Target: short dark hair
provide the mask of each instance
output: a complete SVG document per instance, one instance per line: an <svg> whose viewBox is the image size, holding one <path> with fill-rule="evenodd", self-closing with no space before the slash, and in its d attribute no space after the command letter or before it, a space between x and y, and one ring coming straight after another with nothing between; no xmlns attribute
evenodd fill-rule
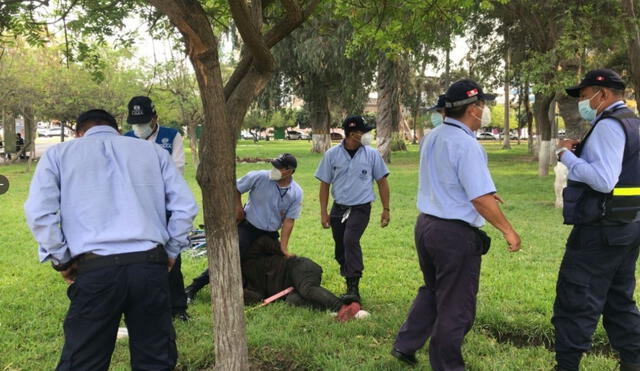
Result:
<svg viewBox="0 0 640 371"><path fill-rule="evenodd" d="M113 128L117 131L118 127L116 120L110 113L104 110L100 109L93 109L83 113L79 115L76 121L76 125L75 129L76 133L85 131L94 126L100 125L104 125L109 126Z"/></svg>

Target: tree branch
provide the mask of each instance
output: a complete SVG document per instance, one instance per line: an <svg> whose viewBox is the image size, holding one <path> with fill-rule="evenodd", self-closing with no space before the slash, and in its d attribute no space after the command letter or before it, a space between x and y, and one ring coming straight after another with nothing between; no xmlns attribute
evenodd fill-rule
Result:
<svg viewBox="0 0 640 371"><path fill-rule="evenodd" d="M228 0L233 18L244 43L248 49L254 60L253 64L259 72L272 72L275 66L275 61L261 34L251 18L248 6L244 0Z"/></svg>

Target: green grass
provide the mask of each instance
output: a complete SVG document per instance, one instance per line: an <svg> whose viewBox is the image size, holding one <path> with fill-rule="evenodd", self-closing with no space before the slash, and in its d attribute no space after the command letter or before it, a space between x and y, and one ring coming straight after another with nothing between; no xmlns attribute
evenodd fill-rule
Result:
<svg viewBox="0 0 640 371"><path fill-rule="evenodd" d="M380 203L374 203L371 222L362 240L366 270L360 287L365 309L372 313L370 319L339 324L326 313L291 307L278 303L247 313L248 338L252 360L256 366L264 369L393 370L403 367L387 353L422 280L413 243L413 228L415 223L418 155L416 146L410 146L408 153L394 153L390 179L392 224L384 230L379 227ZM497 144L487 144L491 171L499 192L506 201L505 213L522 236L523 246L521 253L508 253L499 233L491 227L485 228L494 239L493 247L483 261L476 325L466 339L463 352L470 370L544 370L553 367L553 353L541 345L553 339L553 329L550 322L557 273L569 228L562 225L560 212L553 208L553 177L538 178L536 165L526 154L526 143L504 152ZM22 165L0 167L0 174L7 176L11 182L10 192L0 197L0 245L2 249L0 272L0 370L53 370L58 360L62 343L62 322L68 303L65 293L66 285L50 267L37 263L37 247L26 225L22 207L27 195L31 173L25 173ZM309 153L309 142L263 142L256 144L242 140L237 147L238 157L273 157L285 151L297 155L299 166L295 178L305 191L304 205L301 217L296 223L290 245L291 252L312 258L324 268L324 286L339 294L345 289L333 257L333 243L330 232L321 228L319 220L318 181L312 177L321 155ZM177 323L180 370L199 370L213 365L212 323L208 292L201 292L189 310L193 320L188 323ZM586 356L582 368L587 370L605 370L615 368L616 358L595 352ZM207 260L184 257L183 267L186 283L205 268ZM127 343L118 342L112 364L112 370L129 370ZM199 200L200 194L195 178L195 169L188 163L185 176ZM268 169L268 164L238 164L238 175L257 169ZM605 350L606 336L600 325L595 336L595 343ZM423 350L417 354L423 369L429 369L427 352ZM199 214L196 225L203 220Z"/></svg>

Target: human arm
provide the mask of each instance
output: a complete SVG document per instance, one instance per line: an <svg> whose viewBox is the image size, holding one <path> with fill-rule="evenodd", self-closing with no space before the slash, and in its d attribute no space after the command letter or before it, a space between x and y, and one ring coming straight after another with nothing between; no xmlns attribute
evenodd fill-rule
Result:
<svg viewBox="0 0 640 371"><path fill-rule="evenodd" d="M330 219L327 208L328 207L329 189L329 184L322 181L320 183L319 198L320 202L321 224L323 228L328 229L330 226Z"/></svg>
<svg viewBox="0 0 640 371"><path fill-rule="evenodd" d="M388 181L386 176L378 180L377 181L379 194L383 208L381 215L381 227L383 228L389 225L390 219L390 191Z"/></svg>
<svg viewBox="0 0 640 371"><path fill-rule="evenodd" d="M295 219L285 218L282 226L281 233L280 248L284 256L288 258L294 256L288 252L288 243L295 223Z"/></svg>
<svg viewBox="0 0 640 371"><path fill-rule="evenodd" d="M235 205L236 223L238 223L245 219L246 215L242 204L241 194L236 188L235 193Z"/></svg>
<svg viewBox="0 0 640 371"><path fill-rule="evenodd" d="M184 146L183 137L178 132L174 138L172 152L172 158L174 163L182 175L183 173L184 175L185 159Z"/></svg>
<svg viewBox="0 0 640 371"><path fill-rule="evenodd" d="M487 194L471 200L473 205L480 215L496 228L502 232L506 242L509 245L508 250L514 252L520 250L521 241L519 236L513 228L502 212L498 204L501 199L494 194Z"/></svg>

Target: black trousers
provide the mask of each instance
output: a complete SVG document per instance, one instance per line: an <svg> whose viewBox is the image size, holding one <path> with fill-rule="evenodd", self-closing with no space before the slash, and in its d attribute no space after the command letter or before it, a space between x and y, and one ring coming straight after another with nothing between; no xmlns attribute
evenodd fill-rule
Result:
<svg viewBox="0 0 640 371"><path fill-rule="evenodd" d="M357 277L361 277L364 267L361 245L360 240L369 223L371 210L371 204L365 204L353 206L345 206L334 203L330 213L330 221L333 237L335 244L335 260L340 264L340 274L344 277L350 278ZM343 216L348 208L352 208L348 218L344 223L342 222Z"/></svg>
<svg viewBox="0 0 640 371"><path fill-rule="evenodd" d="M257 228L246 220L244 220L238 224L239 245L240 251L240 258L243 259L247 251L256 240L263 235L267 235L277 240L280 234L276 231L265 231ZM209 283L209 270L207 269L194 279L192 285L199 289L203 287Z"/></svg>
<svg viewBox="0 0 640 371"><path fill-rule="evenodd" d="M329 291L321 286L322 273L322 269L318 264L307 258L301 257L293 257L287 262L288 278L296 290L288 295L286 301L290 304L300 306L307 306L316 309L338 311L342 304L339 298Z"/></svg>
<svg viewBox="0 0 640 371"><path fill-rule="evenodd" d="M430 336L429 358L432 369L436 371L445 370L465 370L461 347L464 337L471 328L475 319L477 296L481 263L482 245L475 231L461 222L434 218L421 213L418 217L415 229L415 240L419 261L425 284L420 288L405 321L396 337L394 347L403 353L412 354L422 347Z"/></svg>
<svg viewBox="0 0 640 371"><path fill-rule="evenodd" d="M176 259L175 263L171 271L169 272L168 277L172 315L186 311L187 305L187 298L184 287L184 279L183 275L181 271L181 255L178 255Z"/></svg>
<svg viewBox="0 0 640 371"><path fill-rule="evenodd" d="M640 242L640 223L633 223L621 226L575 226L567 241L565 253L559 270L552 322L555 328L555 338L556 360L561 368L567 370L578 370L580 360L583 353L591 347L591 339L601 313L603 317L603 324L613 348L618 351L623 362L640 363L640 315L633 297L635 286L635 272Z"/></svg>
<svg viewBox="0 0 640 371"><path fill-rule="evenodd" d="M57 370L89 370L93 371L108 370L121 317L124 313L125 320L129 333L129 344L132 370L173 370L177 361L177 352L169 302L169 291L166 264L144 263L109 267L80 274L66 292L71 302L64 323L65 341Z"/></svg>

